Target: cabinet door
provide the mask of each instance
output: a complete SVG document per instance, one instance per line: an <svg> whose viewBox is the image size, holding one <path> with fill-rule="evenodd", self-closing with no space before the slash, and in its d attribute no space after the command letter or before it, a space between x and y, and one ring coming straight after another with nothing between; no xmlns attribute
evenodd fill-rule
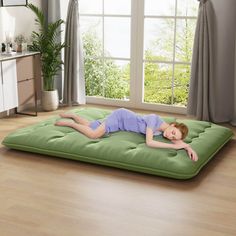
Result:
<svg viewBox="0 0 236 236"><path fill-rule="evenodd" d="M27 57L18 58L16 59L17 73L17 80L18 82L27 80L31 79L35 77L34 74L34 56L29 56Z"/></svg>
<svg viewBox="0 0 236 236"><path fill-rule="evenodd" d="M4 105L4 109L7 110L14 108L18 106L18 99L17 84L16 65L16 60L10 60L8 61L3 61L2 64L2 68L3 88L3 95Z"/></svg>
<svg viewBox="0 0 236 236"><path fill-rule="evenodd" d="M34 85L36 78L35 80L34 69L34 60L35 60L34 56L29 56L27 57L17 58L16 61L17 71L18 91L18 101L19 105L34 104L35 100L35 89Z"/></svg>
<svg viewBox="0 0 236 236"><path fill-rule="evenodd" d="M19 106L21 105L30 104L34 104L35 100L34 82L34 79L31 79L27 80L18 82L18 100Z"/></svg>
<svg viewBox="0 0 236 236"><path fill-rule="evenodd" d="M2 70L1 61L0 63L0 112L4 111L3 98L3 87L2 82L3 84L2 75Z"/></svg>
<svg viewBox="0 0 236 236"><path fill-rule="evenodd" d="M22 81L34 79L35 87L37 94L37 98L40 99L41 97L41 93L42 87L41 82L41 61L40 54L38 55L30 56L19 58L16 59L17 71L17 76L18 86L20 83L18 82L22 82ZM22 90L20 91L21 87L23 89L24 86L22 85L18 87L19 103L21 106L21 101L25 99L21 97L22 95ZM34 93L34 87L31 87L31 89L29 92L30 94Z"/></svg>

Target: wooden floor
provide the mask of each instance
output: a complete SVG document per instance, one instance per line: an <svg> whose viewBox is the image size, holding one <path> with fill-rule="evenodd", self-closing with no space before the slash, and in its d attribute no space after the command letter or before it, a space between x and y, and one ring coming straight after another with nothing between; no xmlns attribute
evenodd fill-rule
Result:
<svg viewBox="0 0 236 236"><path fill-rule="evenodd" d="M68 160L35 154L16 151L0 146L0 236L160 236L207 236L211 235L218 236L236 235L236 141L234 137L201 172L198 176L191 180L181 181L142 174ZM63 111L61 110L49 113L40 112L38 117L29 117L18 115L0 119L0 141L10 132L22 127L44 120Z"/></svg>

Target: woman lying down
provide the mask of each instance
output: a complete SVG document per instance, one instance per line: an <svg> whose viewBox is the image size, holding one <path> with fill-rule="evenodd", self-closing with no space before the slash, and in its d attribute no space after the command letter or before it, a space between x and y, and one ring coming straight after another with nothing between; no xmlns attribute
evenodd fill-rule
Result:
<svg viewBox="0 0 236 236"><path fill-rule="evenodd" d="M75 122L60 120L55 123L55 125L60 126L65 126L73 128L78 131L82 133L88 137L92 139L100 138L105 134L118 131L127 131L139 133L146 135L146 145L153 148L163 148L184 149L186 150L190 159L194 161L198 161L198 157L195 151L187 144L183 141L188 133L188 127L184 124L175 122L170 124L163 121L158 115L152 114L142 116L135 113L129 110L124 108L119 109L115 110L103 121L97 120L91 122L75 114L71 113L66 113L59 115L63 118L69 118L74 120ZM161 134L167 139L173 143L166 143L154 140L152 136L161 135Z"/></svg>

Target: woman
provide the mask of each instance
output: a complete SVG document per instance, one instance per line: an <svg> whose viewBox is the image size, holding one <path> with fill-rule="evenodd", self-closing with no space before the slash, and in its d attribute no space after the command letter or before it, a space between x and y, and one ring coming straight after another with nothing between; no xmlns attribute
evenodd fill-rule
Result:
<svg viewBox="0 0 236 236"><path fill-rule="evenodd" d="M78 131L82 133L88 137L94 139L102 137L105 134L122 130L144 134L146 135L146 142L147 146L154 148L163 148L184 149L186 150L191 160L197 161L198 159L196 152L187 144L182 140L187 136L188 132L188 128L185 124L176 122L169 124L163 121L158 115L152 114L142 116L135 113L129 110L124 108L119 109L115 110L103 121L97 120L91 122L75 114L71 113L67 113L59 115L63 118L71 118L76 122L61 121L57 121L54 125L61 126L67 126L73 128ZM161 135L161 134L173 143L166 143L154 140L152 136Z"/></svg>

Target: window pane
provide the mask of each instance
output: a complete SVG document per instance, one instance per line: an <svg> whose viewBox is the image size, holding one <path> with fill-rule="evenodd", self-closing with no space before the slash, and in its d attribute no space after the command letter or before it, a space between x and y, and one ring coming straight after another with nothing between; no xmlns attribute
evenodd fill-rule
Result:
<svg viewBox="0 0 236 236"><path fill-rule="evenodd" d="M194 16L196 17L198 13L198 10L199 2L195 0L178 0L177 5L177 15L180 16Z"/></svg>
<svg viewBox="0 0 236 236"><path fill-rule="evenodd" d="M102 38L102 18L100 17L80 17L80 22L82 38L83 42L84 52L85 56L90 57L100 57L103 55Z"/></svg>
<svg viewBox="0 0 236 236"><path fill-rule="evenodd" d="M174 33L174 20L172 19L145 19L144 40L145 59L150 60L172 61L173 61L173 55Z"/></svg>
<svg viewBox="0 0 236 236"><path fill-rule="evenodd" d="M130 62L128 61L109 60L97 59L85 58L85 70L86 92L86 96L93 96L110 98L117 99L129 100L130 90Z"/></svg>
<svg viewBox="0 0 236 236"><path fill-rule="evenodd" d="M106 56L111 57L131 58L130 57L130 18L110 17L105 17L104 22L104 33L105 31L104 40L104 44Z"/></svg>
<svg viewBox="0 0 236 236"><path fill-rule="evenodd" d="M191 62L192 56L193 45L195 29L196 25L196 20L188 19L178 19L177 22L177 28L176 33L177 31L176 38L176 60L182 62Z"/></svg>
<svg viewBox="0 0 236 236"><path fill-rule="evenodd" d="M155 103L167 104L171 104L172 100L172 65L168 64L158 63L145 63L144 67L145 72L144 85L144 102Z"/></svg>
<svg viewBox="0 0 236 236"><path fill-rule="evenodd" d="M98 96L102 97L104 92L103 90L104 78L104 72L103 74L104 69L103 64L103 60L101 59L94 59L86 57L85 57L84 61L85 69L85 75L86 91L86 95L89 96Z"/></svg>
<svg viewBox="0 0 236 236"><path fill-rule="evenodd" d="M104 0L104 10L105 14L126 15L130 15L131 13L131 0L118 0L120 1L114 0Z"/></svg>
<svg viewBox="0 0 236 236"><path fill-rule="evenodd" d="M186 106L187 104L188 93L189 87L190 76L191 72L190 65L175 65L175 69L174 78L175 76L174 83L174 105L177 105Z"/></svg>
<svg viewBox="0 0 236 236"><path fill-rule="evenodd" d="M145 0L145 15L149 15L166 16L174 16L175 14L175 0Z"/></svg>
<svg viewBox="0 0 236 236"><path fill-rule="evenodd" d="M105 79L104 86L104 97L118 99L129 100L130 88L130 62L118 60L105 60L104 63L104 75Z"/></svg>
<svg viewBox="0 0 236 236"><path fill-rule="evenodd" d="M80 0L79 3L79 10L80 14L102 14L102 0L95 0L91 1L85 0Z"/></svg>

